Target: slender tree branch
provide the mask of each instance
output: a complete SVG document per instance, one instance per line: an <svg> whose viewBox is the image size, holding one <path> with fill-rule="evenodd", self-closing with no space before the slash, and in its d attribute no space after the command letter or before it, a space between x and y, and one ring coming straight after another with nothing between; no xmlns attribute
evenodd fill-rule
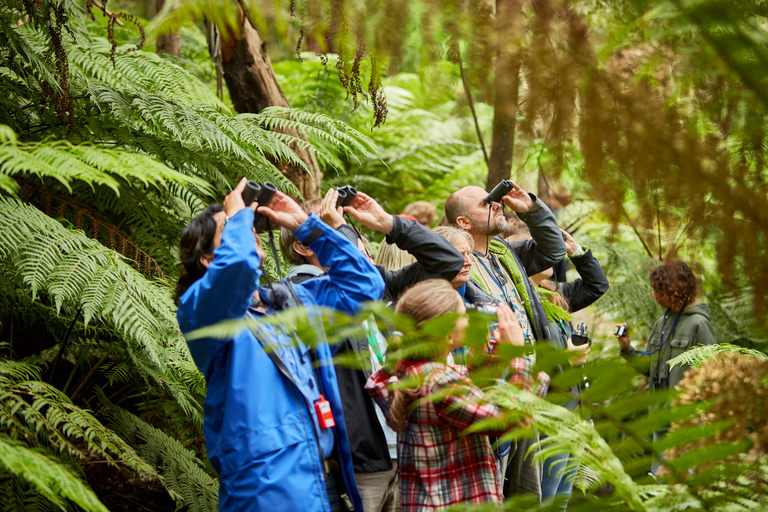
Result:
<svg viewBox="0 0 768 512"><path fill-rule="evenodd" d="M463 66L463 60L460 50L458 52L457 51L461 78L473 118L476 131L486 164L487 168L489 165L489 158L479 124L470 87Z"/></svg>
<svg viewBox="0 0 768 512"><path fill-rule="evenodd" d="M81 381L79 385L73 393L70 398L73 403L88 382L101 365L104 363L109 356L109 354L106 354L96 363L85 377Z"/></svg>
<svg viewBox="0 0 768 512"><path fill-rule="evenodd" d="M106 7L96 0L92 0L92 5L102 11L106 17L115 18L115 23L120 26L124 26L124 23L117 18L115 14L109 11Z"/></svg>
<svg viewBox="0 0 768 512"><path fill-rule="evenodd" d="M71 333L82 310L82 305L77 310L69 326L56 357L52 365L49 373L49 377L48 381L50 382L55 372L57 366L59 362L69 343Z"/></svg>
<svg viewBox="0 0 768 512"><path fill-rule="evenodd" d="M622 203L621 210L630 227L631 227L643 246L647 254L652 258L655 256L635 226L628 214Z"/></svg>

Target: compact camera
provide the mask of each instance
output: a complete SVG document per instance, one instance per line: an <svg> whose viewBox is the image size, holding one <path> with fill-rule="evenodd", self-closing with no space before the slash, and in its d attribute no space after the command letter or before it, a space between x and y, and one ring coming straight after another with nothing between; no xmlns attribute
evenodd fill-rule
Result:
<svg viewBox="0 0 768 512"><path fill-rule="evenodd" d="M336 188L339 195L336 202L336 208L341 207L350 206L357 196L358 192L355 188L349 185Z"/></svg>
<svg viewBox="0 0 768 512"><path fill-rule="evenodd" d="M243 190L242 197L246 207L250 206L256 200L260 206L269 206L277 190L277 186L270 182L259 183L254 181L249 180L246 185L245 189ZM259 232L262 227L264 216L257 212L254 217L253 227Z"/></svg>
<svg viewBox="0 0 768 512"><path fill-rule="evenodd" d="M491 205L495 202L501 202L502 197L509 193L515 186L514 182L507 180L503 180L493 188L493 189L486 197L483 201Z"/></svg>
<svg viewBox="0 0 768 512"><path fill-rule="evenodd" d="M615 328L614 333L616 336L621 337L626 335L628 331L628 327L624 325L617 325Z"/></svg>
<svg viewBox="0 0 768 512"><path fill-rule="evenodd" d="M477 311L481 313L491 314L496 315L497 309L496 304L490 303L480 303L476 304L466 304L466 311Z"/></svg>

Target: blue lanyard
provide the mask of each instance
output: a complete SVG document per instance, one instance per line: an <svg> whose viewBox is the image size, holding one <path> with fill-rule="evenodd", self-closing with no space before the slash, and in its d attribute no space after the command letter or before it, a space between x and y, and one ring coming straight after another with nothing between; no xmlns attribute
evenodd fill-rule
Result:
<svg viewBox="0 0 768 512"><path fill-rule="evenodd" d="M514 303L510 301L507 295L505 286L502 285L495 275L488 267L480 256L476 256L478 260L488 273L492 279L497 285L500 289L505 302L513 308L514 311L518 309ZM493 257L489 251L489 258Z"/></svg>
<svg viewBox="0 0 768 512"><path fill-rule="evenodd" d="M667 309L665 313L664 319L659 346L656 350L652 351L636 351L640 354L649 355L654 354L662 349L664 343L665 329L670 309ZM672 338L678 322L686 306L682 306L684 307L679 311L674 320L672 326L670 333L670 339Z"/></svg>

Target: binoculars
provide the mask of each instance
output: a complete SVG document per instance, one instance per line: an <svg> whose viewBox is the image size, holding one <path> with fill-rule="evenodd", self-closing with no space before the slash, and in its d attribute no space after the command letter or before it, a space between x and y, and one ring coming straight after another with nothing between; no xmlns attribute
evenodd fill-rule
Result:
<svg viewBox="0 0 768 512"><path fill-rule="evenodd" d="M495 202L501 202L502 197L510 192L515 186L514 182L510 180L503 180L492 189L492 190L486 197L483 201L491 205Z"/></svg>
<svg viewBox="0 0 768 512"><path fill-rule="evenodd" d="M336 204L336 208L346 206L350 206L357 196L357 190L349 185L336 188L339 195Z"/></svg>
<svg viewBox="0 0 768 512"><path fill-rule="evenodd" d="M269 206L274 196L278 189L273 183L269 182L260 183L249 180L242 194L242 197L246 207L250 206L256 200L260 206ZM264 218L264 216L255 212L253 227L258 231L261 229Z"/></svg>

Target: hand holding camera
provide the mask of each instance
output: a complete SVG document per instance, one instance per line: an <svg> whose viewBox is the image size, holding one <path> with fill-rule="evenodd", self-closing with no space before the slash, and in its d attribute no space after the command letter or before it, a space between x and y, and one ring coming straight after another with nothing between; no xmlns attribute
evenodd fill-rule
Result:
<svg viewBox="0 0 768 512"><path fill-rule="evenodd" d="M497 328L493 331L492 336L500 343L505 343L521 347L525 346L525 339L520 325L511 309L505 305L499 305L496 309L499 322Z"/></svg>
<svg viewBox="0 0 768 512"><path fill-rule="evenodd" d="M320 215L321 219L335 229L346 223L343 216L343 208L339 204L339 200L342 199L338 189L330 188L326 193L322 201L320 209Z"/></svg>
<svg viewBox="0 0 768 512"><path fill-rule="evenodd" d="M587 361L591 349L590 347L591 343L585 343L578 345L573 343L573 339L569 337L567 340L567 350L571 359L572 366L583 366Z"/></svg>
<svg viewBox="0 0 768 512"><path fill-rule="evenodd" d="M376 201L369 196L358 191L353 201L349 206L344 206L343 210L348 213L366 227L388 235L392 230L394 226L393 216L385 211Z"/></svg>
<svg viewBox="0 0 768 512"><path fill-rule="evenodd" d="M500 198L503 203L512 210L517 213L525 213L532 207L534 203L529 194L517 185L510 181L504 180L509 182L501 190L506 192ZM503 180L492 192L489 197L493 194L495 190L504 184ZM510 183L513 188L508 188Z"/></svg>
<svg viewBox="0 0 768 512"><path fill-rule="evenodd" d="M618 339L621 350L624 351L628 350L630 346L630 343L628 335L628 325L625 323L621 323L616 326L614 330L614 334Z"/></svg>

